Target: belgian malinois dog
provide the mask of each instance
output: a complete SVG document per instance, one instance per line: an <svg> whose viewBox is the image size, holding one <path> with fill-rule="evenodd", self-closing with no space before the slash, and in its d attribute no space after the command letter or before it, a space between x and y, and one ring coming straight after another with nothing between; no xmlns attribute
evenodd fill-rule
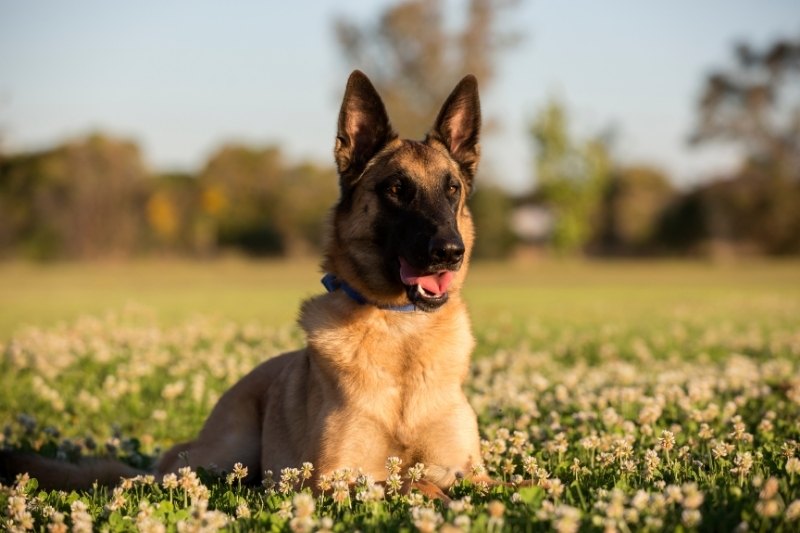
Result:
<svg viewBox="0 0 800 533"><path fill-rule="evenodd" d="M449 95L424 141L401 140L393 129L380 96L364 73L355 70L348 80L338 120L335 155L340 181L340 198L332 211L323 262L327 292L303 303L300 323L307 336L307 347L268 360L249 373L221 397L196 440L176 445L161 458L155 469L157 479L184 466L231 469L237 461L248 467L253 482L268 472L312 462L317 476L346 467L360 470L379 481L386 479L385 462L390 455L401 458L404 466L424 462L427 474L417 486L430 495L442 494L461 476L470 477L471 467L481 463L476 415L462 391L474 343L468 315L459 293L466 273L473 242L473 224L467 204L479 158L480 107L476 77L465 76ZM141 472L112 461L88 460L76 465L30 456L5 455L5 470L30 471L45 488L87 488L95 481L109 486Z"/></svg>

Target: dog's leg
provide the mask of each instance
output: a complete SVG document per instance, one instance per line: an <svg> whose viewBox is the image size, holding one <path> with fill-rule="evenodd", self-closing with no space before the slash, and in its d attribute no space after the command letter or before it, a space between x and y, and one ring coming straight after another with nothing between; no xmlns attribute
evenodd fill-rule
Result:
<svg viewBox="0 0 800 533"><path fill-rule="evenodd" d="M175 445L166 452L160 457L155 470L160 474L174 472L179 468L185 466L189 466L185 462L181 464L181 458L185 456L183 454L191 448L193 441L181 443Z"/></svg>
<svg viewBox="0 0 800 533"><path fill-rule="evenodd" d="M481 463L480 442L476 418L471 407L464 398L462 402L453 405L446 409L447 415L432 421L420 433L425 436L419 440L421 461L426 465L425 479L446 492L458 480L470 476L473 465Z"/></svg>
<svg viewBox="0 0 800 533"><path fill-rule="evenodd" d="M237 385L224 394L212 411L198 437L193 441L179 444L170 449L159 462L156 472L160 477L168 473L176 473L180 468L188 466L194 469L199 467L215 470L230 471L237 462L248 468L249 472L247 482L259 479L261 475L260 452L261 422L257 404L244 388Z"/></svg>
<svg viewBox="0 0 800 533"><path fill-rule="evenodd" d="M446 504L451 503L451 498L438 486L434 483L424 479L411 483L409 488L418 490L421 493L431 499L439 500Z"/></svg>

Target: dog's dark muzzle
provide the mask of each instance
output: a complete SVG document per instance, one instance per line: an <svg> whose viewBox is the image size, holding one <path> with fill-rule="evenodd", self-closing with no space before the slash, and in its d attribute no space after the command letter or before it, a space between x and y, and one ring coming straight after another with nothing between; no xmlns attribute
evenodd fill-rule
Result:
<svg viewBox="0 0 800 533"><path fill-rule="evenodd" d="M442 306L448 299L448 291L454 278L454 272L459 270L463 262L466 251L463 241L457 232L451 231L446 233L442 232L429 239L423 253L418 255L416 261L407 256L400 258L400 278L406 288L406 292L409 299L415 306L424 311L432 311Z"/></svg>
<svg viewBox="0 0 800 533"><path fill-rule="evenodd" d="M430 240L428 248L429 261L432 266L440 269L453 270L457 270L460 266L465 254L465 246L459 235L453 235L448 237L435 237Z"/></svg>

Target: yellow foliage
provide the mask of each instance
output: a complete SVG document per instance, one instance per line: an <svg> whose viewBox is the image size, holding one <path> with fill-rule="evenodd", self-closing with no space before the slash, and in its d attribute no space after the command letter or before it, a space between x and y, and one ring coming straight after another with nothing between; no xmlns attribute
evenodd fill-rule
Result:
<svg viewBox="0 0 800 533"><path fill-rule="evenodd" d="M151 227L160 238L166 241L170 241L174 239L177 234L179 224L177 210L172 200L168 194L163 191L156 191L149 199L147 203L147 218Z"/></svg>
<svg viewBox="0 0 800 533"><path fill-rule="evenodd" d="M202 208L204 212L212 216L216 216L222 212L228 207L229 202L225 193L220 186L211 185L204 188L201 199Z"/></svg>

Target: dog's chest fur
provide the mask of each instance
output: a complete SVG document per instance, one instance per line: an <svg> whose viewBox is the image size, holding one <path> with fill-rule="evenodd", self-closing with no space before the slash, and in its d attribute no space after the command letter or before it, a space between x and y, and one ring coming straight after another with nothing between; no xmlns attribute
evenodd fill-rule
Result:
<svg viewBox="0 0 800 533"><path fill-rule="evenodd" d="M469 370L469 356L474 345L466 312L462 302L456 299L436 313L383 311L372 306L355 306L346 296L337 294L310 300L304 307L300 323L308 334L308 352L313 364L317 365L342 408L366 418L383 428L400 447L409 447L419 428L446 414L454 399L462 399L461 387Z"/></svg>

